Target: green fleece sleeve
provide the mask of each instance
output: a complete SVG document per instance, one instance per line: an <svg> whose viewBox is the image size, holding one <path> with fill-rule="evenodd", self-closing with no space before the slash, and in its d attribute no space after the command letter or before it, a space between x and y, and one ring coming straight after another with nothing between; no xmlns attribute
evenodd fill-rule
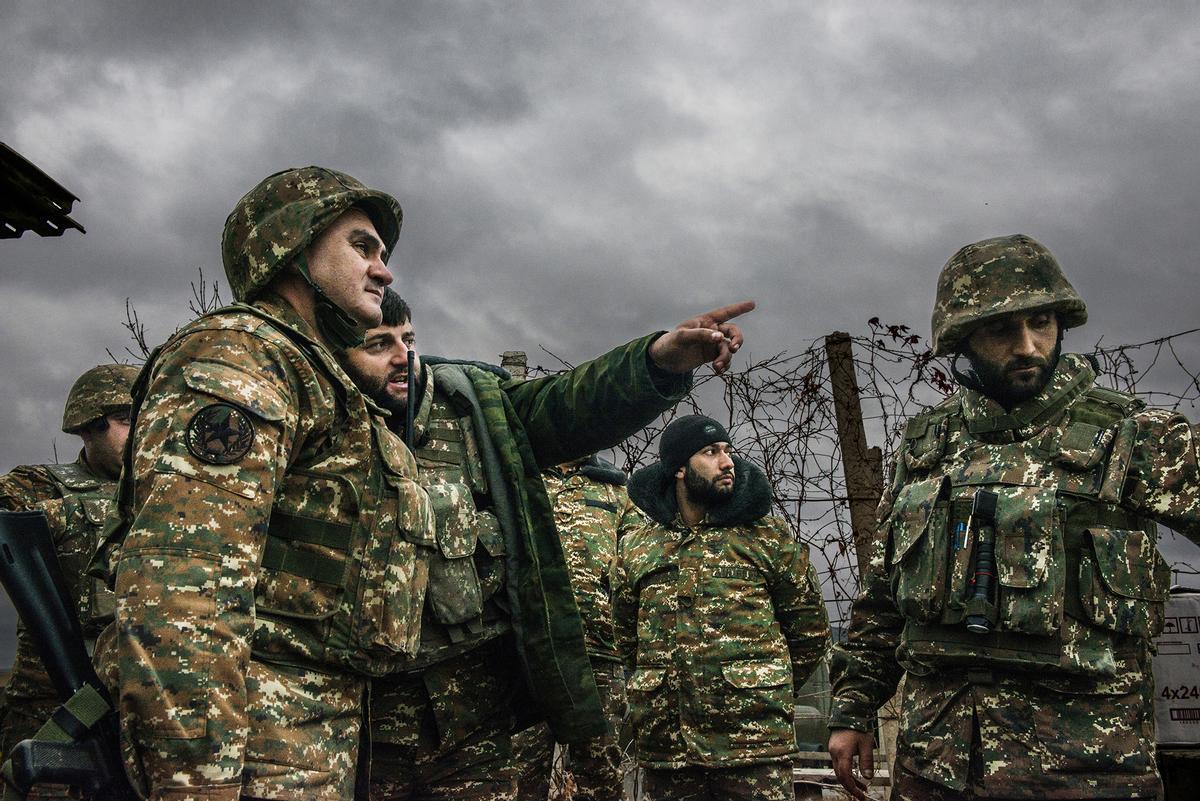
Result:
<svg viewBox="0 0 1200 801"><path fill-rule="evenodd" d="M649 347L661 332L630 342L564 373L524 382L507 382L504 388L527 433L538 464L546 468L614 446L651 422L659 415L679 402L692 387L692 374L670 374L654 366L649 357Z"/></svg>

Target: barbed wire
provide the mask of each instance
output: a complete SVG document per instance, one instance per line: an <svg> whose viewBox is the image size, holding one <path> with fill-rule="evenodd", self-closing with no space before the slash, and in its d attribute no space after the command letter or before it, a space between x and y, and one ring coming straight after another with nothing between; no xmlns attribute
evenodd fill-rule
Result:
<svg viewBox="0 0 1200 801"><path fill-rule="evenodd" d="M764 470L774 490L774 509L798 538L808 542L834 626L847 623L850 603L858 591L857 565L849 513L849 492L844 476L825 337L815 338L796 354L779 353L764 359L753 359L719 377L710 372L700 375L685 401L612 450L613 461L629 473L656 460L656 442L666 424L680 414L705 413L724 423L739 454ZM949 360L934 356L927 340L908 326L872 318L861 333L851 337L862 418L869 444L880 447L885 465L890 465L906 420L944 399L956 389ZM1098 383L1143 397L1149 404L1175 410L1195 408L1200 396L1200 372L1187 366L1178 346L1184 341L1200 343L1200 328L1137 343L1106 347L1098 340L1089 355L1098 366ZM561 372L572 365L545 350L556 364L529 368L532 376Z"/></svg>

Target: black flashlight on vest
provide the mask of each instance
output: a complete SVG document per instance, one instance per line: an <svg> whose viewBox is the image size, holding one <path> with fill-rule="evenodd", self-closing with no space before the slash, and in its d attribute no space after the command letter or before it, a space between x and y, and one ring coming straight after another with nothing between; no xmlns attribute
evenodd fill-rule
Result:
<svg viewBox="0 0 1200 801"><path fill-rule="evenodd" d="M992 631L995 618L995 607L992 602L992 589L996 574L995 549L995 518L997 495L993 492L981 489L976 491L968 526L976 531L976 547L971 588L967 606L966 626L969 631L979 634L986 634Z"/></svg>

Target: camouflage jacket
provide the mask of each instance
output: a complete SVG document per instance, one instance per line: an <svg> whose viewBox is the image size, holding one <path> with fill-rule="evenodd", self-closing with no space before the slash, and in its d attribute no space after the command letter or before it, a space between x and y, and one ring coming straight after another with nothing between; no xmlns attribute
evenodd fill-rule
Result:
<svg viewBox="0 0 1200 801"><path fill-rule="evenodd" d="M619 661L613 636L610 570L616 558L617 543L636 513L624 485L625 474L606 463L602 467L594 457L590 462L562 469L549 469L542 475L555 513L555 521L566 559L575 600L583 620L587 649L592 659Z"/></svg>
<svg viewBox="0 0 1200 801"><path fill-rule="evenodd" d="M133 743L152 794L187 787L235 786L252 757L246 745L265 748L247 708L247 670L252 659L325 674L378 675L397 668L416 651L427 572L424 558L435 539L428 495L416 484L413 457L384 423L383 413L363 397L304 321L282 300L267 294L250 305L231 306L196 319L152 354L134 389L133 422L119 495L120 525L112 531L97 562L112 564L118 604L113 653L116 665L100 664L102 671L115 676L123 730Z"/></svg>
<svg viewBox="0 0 1200 801"><path fill-rule="evenodd" d="M86 638L93 639L111 618L113 607L112 595L105 585L83 574L98 543L104 518L111 507L117 482L94 475L81 452L76 462L64 464L21 466L0 479L0 503L6 511L40 510L46 514L60 566L69 591L76 598L77 610ZM58 705L58 699L23 621L17 621L17 647L9 680L4 690L5 717L0 732L0 753L6 753L16 742L33 736Z"/></svg>
<svg viewBox="0 0 1200 801"><path fill-rule="evenodd" d="M946 403L910 421L878 513L879 534L853 610L848 642L834 651L832 727L867 730L874 711L892 696L902 672L908 672L899 757L910 770L959 790L974 781L978 792L1016 797L1081 797L1154 793L1152 722L1139 700L1153 684L1148 671L1149 640L1160 627L1170 572L1155 548L1157 520L1195 539L1200 532L1200 468L1197 433L1183 416L1145 407L1132 397L1093 386L1095 373L1085 358L1067 354L1041 394L1007 413L989 398L965 388ZM998 496L994 527L996 591L987 605L969 599L978 524L970 520L971 499L979 488ZM994 621L991 634L968 633L964 618L973 609ZM969 767L973 724L978 726L979 769Z"/></svg>
<svg viewBox="0 0 1200 801"><path fill-rule="evenodd" d="M671 375L652 366L647 353L657 334L632 341L563 374L527 381L504 380L494 373L465 363L433 364L416 414L416 457L438 516L441 556L458 553L466 559L435 559L446 589L454 584L453 561L463 562L464 588L476 577L484 607L482 636L456 638L477 644L512 628L532 705L518 710L521 717L545 717L559 742L571 742L602 734L606 727L584 645L582 622L573 600L568 571L541 473L544 468L614 445L676 403L691 386L690 376ZM441 650L440 660L462 652L443 633L446 626L429 626L431 616L446 622L468 607L466 594L446 593L439 604L426 604L421 660L427 662L428 645ZM444 735L451 738L475 726L475 714L450 698L437 698L434 706L454 712L438 722ZM395 719L412 705L394 704L384 691L372 704L382 732L391 743L404 736ZM479 408L473 409L465 394L473 395ZM464 378L471 383L469 393L459 384Z"/></svg>
<svg viewBox="0 0 1200 801"><path fill-rule="evenodd" d="M630 675L626 689L639 764L657 769L690 766L727 767L786 760L796 749L793 721L794 694L824 655L829 641L828 617L806 546L795 539L782 521L769 516L770 488L762 471L735 457L735 497L696 527L685 526L674 507L674 480L654 471L661 463L634 473L629 492L640 511L620 542L615 574L614 624L617 648Z"/></svg>

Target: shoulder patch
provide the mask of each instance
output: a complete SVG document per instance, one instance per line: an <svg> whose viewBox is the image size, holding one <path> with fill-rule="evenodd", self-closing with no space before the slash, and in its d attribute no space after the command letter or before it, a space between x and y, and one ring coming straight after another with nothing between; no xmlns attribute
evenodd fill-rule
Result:
<svg viewBox="0 0 1200 801"><path fill-rule="evenodd" d="M215 403L204 407L194 414L186 427L185 438L187 448L195 457L210 464L225 465L231 464L241 459L249 452L254 440L254 429L251 417L235 405L224 403Z"/></svg>

